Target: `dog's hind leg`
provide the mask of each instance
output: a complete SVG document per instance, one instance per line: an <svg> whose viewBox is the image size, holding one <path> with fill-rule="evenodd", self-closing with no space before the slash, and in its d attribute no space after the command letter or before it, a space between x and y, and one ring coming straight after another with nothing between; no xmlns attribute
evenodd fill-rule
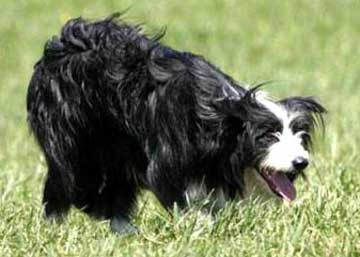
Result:
<svg viewBox="0 0 360 257"><path fill-rule="evenodd" d="M51 219L60 220L66 214L69 209L71 204L65 191L64 185L61 179L60 171L54 162L49 161L48 166L48 173L45 184L43 195L43 202L45 209L45 217Z"/></svg>
<svg viewBox="0 0 360 257"><path fill-rule="evenodd" d="M137 190L137 186L132 179L128 176L126 176L127 171L122 170L121 174L114 174L113 182L110 186L111 196L112 196L111 209L110 226L112 231L119 234L130 234L135 233L139 230L135 226L130 223L130 219L136 199Z"/></svg>
<svg viewBox="0 0 360 257"><path fill-rule="evenodd" d="M100 189L93 198L94 200L91 210L90 215L97 217L108 219L110 220L110 225L112 232L120 234L128 234L137 232L137 228L130 223L130 219L136 198L136 185L123 175L124 170L118 170L118 174L112 171L107 173L107 177L106 182L104 181Z"/></svg>
<svg viewBox="0 0 360 257"><path fill-rule="evenodd" d="M135 174L136 170L134 162L132 159L137 152L128 148L128 144L124 142L126 138L121 142L114 136L111 140L103 135L99 132L95 138L98 139L90 149L96 149L96 151L89 153L89 158L81 158L87 160L81 170L83 181L81 188L86 188L88 195L86 202L87 206L84 210L92 216L97 218L110 220L110 226L112 231L119 234L125 234L137 232L136 226L131 225L130 221L138 190L138 185L136 182ZM101 131L108 131L109 134L116 134L109 129L105 128Z"/></svg>

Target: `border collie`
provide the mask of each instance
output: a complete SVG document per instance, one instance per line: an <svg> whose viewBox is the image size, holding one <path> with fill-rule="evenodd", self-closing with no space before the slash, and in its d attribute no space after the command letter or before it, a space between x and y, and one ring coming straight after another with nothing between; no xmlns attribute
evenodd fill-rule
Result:
<svg viewBox="0 0 360 257"><path fill-rule="evenodd" d="M46 217L62 217L73 205L94 217L109 219L112 230L121 233L136 230L129 222L138 191L144 188L153 192L165 208L171 209L175 203L182 208L190 201L211 195L217 205L222 206L225 201L246 195L250 188L250 180L255 179L259 185L264 184L274 196L290 202L296 198L295 180L308 165L311 135L317 124L322 124L325 108L312 97L292 97L276 101L265 96L257 87L249 88L236 82L202 57L188 52L176 51L160 43L161 35L153 37L143 34L140 27L127 24L114 15L103 20L93 22L79 18L68 21L62 29L60 36L55 36L46 43L42 57L37 63L28 89L27 102L28 122L45 157L48 169L43 198Z"/></svg>

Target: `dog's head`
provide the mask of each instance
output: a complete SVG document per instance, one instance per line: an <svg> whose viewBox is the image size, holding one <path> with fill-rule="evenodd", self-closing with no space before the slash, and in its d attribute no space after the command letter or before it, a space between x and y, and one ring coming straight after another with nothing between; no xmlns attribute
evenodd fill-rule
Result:
<svg viewBox="0 0 360 257"><path fill-rule="evenodd" d="M257 174L252 174L266 184L268 189L273 193L284 200L291 201L296 198L296 190L293 183L300 174L304 176L304 171L310 162L310 158L309 154L311 146L311 139L314 129L319 125L323 128L323 113L327 110L317 101L311 97L292 97L277 101L270 100L260 91L255 88L245 92L235 94L236 89L232 88L231 91L224 91L225 98L221 99L221 107L223 112L232 119L232 125L240 128L238 136L238 153L239 157L251 171Z"/></svg>

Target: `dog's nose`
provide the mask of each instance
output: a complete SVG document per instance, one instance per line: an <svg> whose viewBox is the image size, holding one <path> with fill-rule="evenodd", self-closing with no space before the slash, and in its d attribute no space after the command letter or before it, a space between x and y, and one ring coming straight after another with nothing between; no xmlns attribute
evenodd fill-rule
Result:
<svg viewBox="0 0 360 257"><path fill-rule="evenodd" d="M307 159L303 157L299 157L295 158L292 162L292 163L295 169L299 171L300 170L301 170L305 169L308 165L309 163Z"/></svg>

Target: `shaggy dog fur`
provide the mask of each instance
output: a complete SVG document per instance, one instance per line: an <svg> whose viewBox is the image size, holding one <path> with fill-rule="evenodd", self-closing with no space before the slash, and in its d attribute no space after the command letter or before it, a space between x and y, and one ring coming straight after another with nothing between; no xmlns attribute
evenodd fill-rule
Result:
<svg viewBox="0 0 360 257"><path fill-rule="evenodd" d="M176 51L158 42L159 37L149 37L143 34L138 26L132 26L117 20L115 16L96 22L89 22L80 18L71 20L63 27L61 35L48 41L45 47L43 56L36 65L27 95L28 122L45 156L48 168L48 174L45 185L43 199L46 217L60 217L73 205L96 217L110 219L112 230L119 232L132 230L128 220L139 189L144 188L151 190L165 207L171 208L175 202L180 206L184 206L189 198L197 198L201 193L208 194L215 191L217 201L225 201L245 193L245 172L251 168L251 172L261 174L277 196L294 199L294 190L290 185L307 164L306 154L302 156L298 167L286 170L272 166L273 170L287 172L285 182L282 174L279 182L274 178L273 184L279 183L280 191L272 187L262 168L271 147L279 140L284 124L279 117L279 110L275 110L277 106L286 113L296 113L297 132L291 127L291 135L297 133L297 138L306 151L310 140L309 134L314 126L316 120L313 114L321 114L325 109L312 98L296 97L275 102L258 95L257 89L246 89L201 57L192 53ZM272 167L268 160L267 167Z"/></svg>

